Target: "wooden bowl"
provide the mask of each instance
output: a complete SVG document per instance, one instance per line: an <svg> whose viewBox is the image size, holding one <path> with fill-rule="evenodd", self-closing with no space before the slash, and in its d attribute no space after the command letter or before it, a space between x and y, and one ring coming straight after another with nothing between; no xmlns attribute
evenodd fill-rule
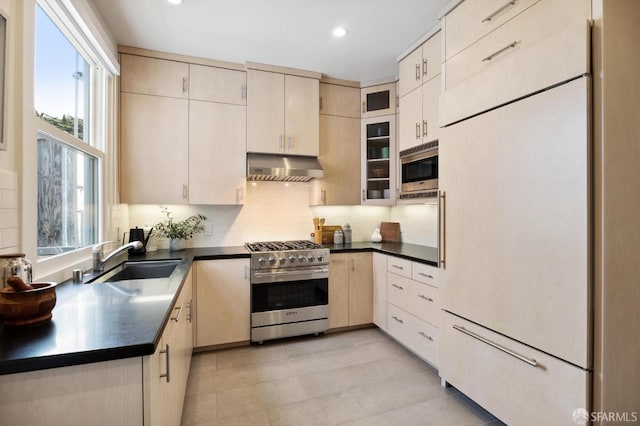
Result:
<svg viewBox="0 0 640 426"><path fill-rule="evenodd" d="M22 291L16 291L9 287L0 289L0 314L6 326L17 326L35 324L49 320L52 316L52 310L56 303L56 293L55 289L56 283L50 282L42 282L40 283L30 283L35 289Z"/></svg>

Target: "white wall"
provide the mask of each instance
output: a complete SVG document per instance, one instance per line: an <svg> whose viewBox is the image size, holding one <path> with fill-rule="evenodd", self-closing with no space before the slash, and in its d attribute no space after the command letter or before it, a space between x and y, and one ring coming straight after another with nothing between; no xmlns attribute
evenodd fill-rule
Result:
<svg viewBox="0 0 640 426"><path fill-rule="evenodd" d="M352 227L353 241L369 241L374 228L379 227L381 221L397 221L401 223L402 241L426 245L436 245L437 207L422 205L388 207L378 206L353 206L309 207L309 185L303 183L258 182L247 184L247 194L244 206L169 206L173 217L180 219L198 213L205 215L213 226L212 236L200 234L188 242L187 247L228 246L239 246L251 241L309 239L313 230L312 217L325 217L327 225L343 225L348 222ZM159 205L130 205L127 212L121 211L119 219L121 223L128 217L129 225L116 231L120 240L128 227L141 226L151 226L163 219ZM158 243L160 247L166 247L166 241Z"/></svg>

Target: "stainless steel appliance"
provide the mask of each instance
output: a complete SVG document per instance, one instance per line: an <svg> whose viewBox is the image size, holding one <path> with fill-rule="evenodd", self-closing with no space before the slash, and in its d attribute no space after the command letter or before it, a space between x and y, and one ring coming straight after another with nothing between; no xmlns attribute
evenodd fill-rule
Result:
<svg viewBox="0 0 640 426"><path fill-rule="evenodd" d="M328 295L329 249L310 241L301 240L297 241L245 243L245 247L251 252L251 273L250 277L251 293L251 341L261 343L266 340L308 334L318 334L328 330Z"/></svg>
<svg viewBox="0 0 640 426"><path fill-rule="evenodd" d="M430 198L437 197L438 181L438 141L436 140L400 152L401 168L401 186L400 199Z"/></svg>

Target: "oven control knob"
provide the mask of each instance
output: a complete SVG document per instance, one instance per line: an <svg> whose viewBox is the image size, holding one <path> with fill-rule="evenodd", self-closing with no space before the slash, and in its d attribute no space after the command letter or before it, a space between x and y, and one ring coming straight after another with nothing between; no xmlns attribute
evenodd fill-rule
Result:
<svg viewBox="0 0 640 426"><path fill-rule="evenodd" d="M302 262L306 259L305 258L303 255L299 255L298 258L299 261Z"/></svg>
<svg viewBox="0 0 640 426"><path fill-rule="evenodd" d="M289 257L289 261L293 263L294 261L295 263L296 257L292 255Z"/></svg>
<svg viewBox="0 0 640 426"><path fill-rule="evenodd" d="M307 258L309 262L313 262L315 259L313 255L308 255Z"/></svg>
<svg viewBox="0 0 640 426"><path fill-rule="evenodd" d="M274 265L276 263L276 259L274 257L270 256L268 259L270 265Z"/></svg>
<svg viewBox="0 0 640 426"><path fill-rule="evenodd" d="M322 257L324 256L318 256L316 257L317 261L322 262L324 258Z"/></svg>
<svg viewBox="0 0 640 426"><path fill-rule="evenodd" d="M282 257L281 257L277 260L279 260L279 262L281 265L285 263L286 262L286 258Z"/></svg>
<svg viewBox="0 0 640 426"><path fill-rule="evenodd" d="M259 257L258 260L259 264L261 264L261 265L265 263L266 261L266 259L262 257Z"/></svg>

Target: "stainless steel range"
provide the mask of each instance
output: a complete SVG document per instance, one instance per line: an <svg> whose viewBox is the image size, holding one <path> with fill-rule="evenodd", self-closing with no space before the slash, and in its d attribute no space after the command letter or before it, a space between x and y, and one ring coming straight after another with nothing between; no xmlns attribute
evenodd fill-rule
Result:
<svg viewBox="0 0 640 426"><path fill-rule="evenodd" d="M251 341L261 343L266 340L308 334L318 334L328 330L328 297L329 251L330 250L310 241L301 240L297 241L246 243L245 247L251 252Z"/></svg>

